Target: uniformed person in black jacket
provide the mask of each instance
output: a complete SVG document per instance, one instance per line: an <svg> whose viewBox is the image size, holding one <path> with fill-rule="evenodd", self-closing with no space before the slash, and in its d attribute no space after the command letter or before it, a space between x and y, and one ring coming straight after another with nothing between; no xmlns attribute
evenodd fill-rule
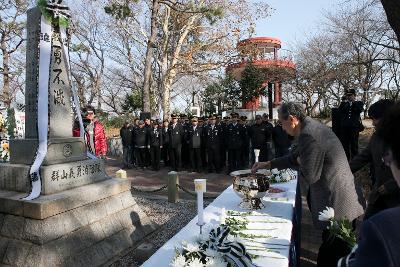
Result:
<svg viewBox="0 0 400 267"><path fill-rule="evenodd" d="M250 142L249 131L249 127L247 124L247 116L241 116L239 121L238 122L243 128L243 134L242 147L240 156L240 166L238 167L246 169L249 168L249 158Z"/></svg>
<svg viewBox="0 0 400 267"><path fill-rule="evenodd" d="M203 131L204 138L207 150L208 162L208 172L215 172L219 173L221 168L220 157L220 147L223 142L222 127L216 124L216 116L212 115L209 119L211 123L205 127Z"/></svg>
<svg viewBox="0 0 400 267"><path fill-rule="evenodd" d="M183 126L179 123L178 122L178 118L176 114L172 114L172 121L168 127L169 136L170 158L171 166L174 171L178 171L181 166L181 155L182 141L184 140L185 132Z"/></svg>
<svg viewBox="0 0 400 267"><path fill-rule="evenodd" d="M139 167L143 169L146 168L146 156L149 146L149 132L147 128L146 128L143 120L139 120L139 126L135 129L134 133L135 147L137 155L138 168Z"/></svg>
<svg viewBox="0 0 400 267"><path fill-rule="evenodd" d="M205 170L208 168L207 155L206 143L204 134L202 134L201 139L201 165L204 170ZM205 117L201 117L200 119L199 117L199 125L204 131L204 127L208 125L208 119L207 117L207 121Z"/></svg>
<svg viewBox="0 0 400 267"><path fill-rule="evenodd" d="M340 132L341 138L340 138L347 157L349 160L358 154L358 143L359 133L363 128L361 120L360 115L363 110L363 101L355 101L356 94L354 89L350 89L346 94L346 99L340 104L339 109L340 114L341 118L341 128Z"/></svg>
<svg viewBox="0 0 400 267"><path fill-rule="evenodd" d="M160 159L161 149L163 146L163 137L162 130L159 126L158 121L154 121L156 122L153 122L153 128L150 132L149 137L150 135L150 153L151 157L152 169L157 172L160 168Z"/></svg>
<svg viewBox="0 0 400 267"><path fill-rule="evenodd" d="M232 122L228 125L225 137L226 137L227 146L228 150L228 160L229 164L228 169L229 173L239 169L241 161L240 154L242 150L243 141L245 137L244 128L238 123L238 119L239 115L237 113L233 113L231 118Z"/></svg>
<svg viewBox="0 0 400 267"><path fill-rule="evenodd" d="M133 149L132 144L133 146L133 128L127 120L124 125L120 130L120 134L123 148L123 168L132 168L132 163L131 165L132 159L132 155Z"/></svg>
<svg viewBox="0 0 400 267"><path fill-rule="evenodd" d="M181 162L182 168L187 169L190 167L190 150L188 146L187 142L182 142L181 155ZM183 114L180 115L180 119L179 121L183 127L185 137L187 134L187 129L189 128L191 124L189 122L187 115Z"/></svg>
<svg viewBox="0 0 400 267"><path fill-rule="evenodd" d="M221 169L225 168L226 164L227 156L227 140L224 138L221 143L220 151L220 155ZM226 138L227 129L228 126L230 122L230 118L229 116L225 116L223 121L222 121L220 126L222 131L222 135Z"/></svg>
<svg viewBox="0 0 400 267"><path fill-rule="evenodd" d="M271 143L273 126L270 124L262 123L262 119L261 115L256 115L256 122L250 128L249 133L251 141L252 147L252 161L254 164L255 158L254 153L254 149L260 149L259 160L261 162L268 161L272 158L272 154L267 143Z"/></svg>
<svg viewBox="0 0 400 267"><path fill-rule="evenodd" d="M163 138L163 146L161 150L161 156L164 163L164 166L170 166L169 157L169 137L168 128L169 122L166 118L163 122L163 125L161 126Z"/></svg>
<svg viewBox="0 0 400 267"><path fill-rule="evenodd" d="M189 150L191 166L192 172L200 172L201 162L201 145L202 131L202 127L198 125L198 119L197 117L193 117L191 121L192 121L192 125L188 127L187 126L186 137L186 142L188 146Z"/></svg>
<svg viewBox="0 0 400 267"><path fill-rule="evenodd" d="M279 120L273 129L273 131L272 136L275 149L275 156L273 157L277 158L288 155L289 153L289 148L291 147L292 141L293 138L286 133L283 129L280 121Z"/></svg>

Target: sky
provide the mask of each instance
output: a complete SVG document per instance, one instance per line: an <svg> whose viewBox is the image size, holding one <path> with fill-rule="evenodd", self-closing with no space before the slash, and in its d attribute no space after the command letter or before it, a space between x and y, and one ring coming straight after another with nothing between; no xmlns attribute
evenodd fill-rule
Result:
<svg viewBox="0 0 400 267"><path fill-rule="evenodd" d="M335 11L344 0L266 0L267 2L274 10L268 18L257 21L256 26L256 36L278 37L282 42L282 48L290 49L295 43L304 41L307 34L317 31L319 25L323 19L323 15L328 11Z"/></svg>

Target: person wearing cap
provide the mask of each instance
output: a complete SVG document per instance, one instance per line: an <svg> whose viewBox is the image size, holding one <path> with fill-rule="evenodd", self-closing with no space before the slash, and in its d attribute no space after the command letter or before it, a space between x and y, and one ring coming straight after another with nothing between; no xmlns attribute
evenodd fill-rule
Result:
<svg viewBox="0 0 400 267"><path fill-rule="evenodd" d="M174 171L179 171L179 170L181 166L181 156L182 142L184 141L185 131L183 127L179 122L178 124L178 116L175 114L171 114L172 120L168 127L169 138L170 158L171 166Z"/></svg>
<svg viewBox="0 0 400 267"><path fill-rule="evenodd" d="M136 156L138 167L145 169L146 167L146 155L149 145L149 131L146 129L145 124L143 120L138 121L138 127L135 129L134 134L135 146L136 152Z"/></svg>
<svg viewBox="0 0 400 267"><path fill-rule="evenodd" d="M228 125L229 125L230 121L231 118L229 116L225 116L222 122L221 123L222 136L224 137L221 144L220 149L220 157L221 169L224 169L226 165L227 157L227 150L228 152L227 145L227 141L225 137L226 137Z"/></svg>
<svg viewBox="0 0 400 267"><path fill-rule="evenodd" d="M163 146L163 135L162 130L159 126L158 120L157 122L153 123L153 128L150 132L149 139L150 137L150 150L152 169L157 172L160 168L160 159L161 149Z"/></svg>
<svg viewBox="0 0 400 267"><path fill-rule="evenodd" d="M104 158L106 157L107 149L106 135L105 134L104 128L100 121L95 120L95 108L89 105L82 109L83 120L84 124L85 135L86 144L88 151L97 157ZM73 137L80 137L80 131L79 124L76 125L78 126L73 129Z"/></svg>
<svg viewBox="0 0 400 267"><path fill-rule="evenodd" d="M182 141L181 156L182 154L181 159L182 168L185 169L189 169L191 168L190 155L190 149L188 144L185 139ZM187 115L186 114L182 114L180 115L181 121L181 123L183 127L184 133L184 139L186 138L187 134L188 128L190 128L191 124Z"/></svg>
<svg viewBox="0 0 400 267"><path fill-rule="evenodd" d="M255 159L254 153L254 149L260 149L259 160L260 161L267 161L271 159L272 158L272 154L268 146L268 142L271 142L272 134L273 127L266 124L262 123L262 116L260 115L256 115L256 122L250 127L249 132L250 137L252 146L252 163L254 163Z"/></svg>
<svg viewBox="0 0 400 267"><path fill-rule="evenodd" d="M222 127L216 124L216 117L217 116L213 115L209 117L210 124L205 127L204 132L206 146L208 159L208 172L213 172L213 170L219 174L221 168L220 157L221 154L220 149L223 142Z"/></svg>
<svg viewBox="0 0 400 267"><path fill-rule="evenodd" d="M238 123L239 114L235 113L232 113L232 122L228 125L227 130L226 137L228 152L228 173L239 169L241 164L241 155L240 155L242 151L243 141L245 138L245 130L243 126Z"/></svg>
<svg viewBox="0 0 400 267"><path fill-rule="evenodd" d="M275 150L275 158L285 156L289 154L289 148L291 147L293 138L290 136L283 130L281 122L278 120L275 126L274 128L273 126L272 137L273 141Z"/></svg>
<svg viewBox="0 0 400 267"><path fill-rule="evenodd" d="M170 166L169 157L169 136L168 129L169 123L168 119L164 119L163 123L159 128L163 129L162 130L163 140L163 146L161 150L161 156L164 163L164 166Z"/></svg>
<svg viewBox="0 0 400 267"><path fill-rule="evenodd" d="M123 148L123 168L132 168L132 156L133 148L132 150L133 140L133 128L130 124L129 121L126 121L120 131L121 140Z"/></svg>
<svg viewBox="0 0 400 267"><path fill-rule="evenodd" d="M187 128L186 137L186 142L188 145L190 157L191 166L192 172L200 172L201 162L201 145L202 129L198 124L198 119L197 117L193 117L191 121L192 122L191 126Z"/></svg>
<svg viewBox="0 0 400 267"><path fill-rule="evenodd" d="M356 155L358 154L358 144L359 132L363 130L363 127L360 115L363 110L363 101L356 101L356 93L354 89L346 91L346 100L341 103L339 107L339 111L341 119L340 140L341 141L347 157L349 161Z"/></svg>
<svg viewBox="0 0 400 267"><path fill-rule="evenodd" d="M241 154L241 162L240 167L243 168L247 169L249 166L249 157L250 143L250 139L249 132L250 128L247 124L247 116L241 116L239 122L239 123L244 129L244 133L242 149Z"/></svg>

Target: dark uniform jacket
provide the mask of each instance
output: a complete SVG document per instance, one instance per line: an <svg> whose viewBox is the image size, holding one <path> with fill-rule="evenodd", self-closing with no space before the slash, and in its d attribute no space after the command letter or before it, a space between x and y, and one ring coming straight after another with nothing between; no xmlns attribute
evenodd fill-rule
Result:
<svg viewBox="0 0 400 267"><path fill-rule="evenodd" d="M141 128L137 127L134 132L134 140L135 146L140 148L143 147L147 147L149 144L149 133L147 128L145 127Z"/></svg>
<svg viewBox="0 0 400 267"><path fill-rule="evenodd" d="M197 125L195 129L194 128L193 126L187 126L186 131L186 139L187 143L189 146L189 148L199 148L201 147L202 129L203 131L202 127Z"/></svg>
<svg viewBox="0 0 400 267"><path fill-rule="evenodd" d="M185 132L183 126L179 123L177 123L174 128L172 124L170 124L168 128L169 136L169 144L170 148L177 148L181 146L184 139Z"/></svg>
<svg viewBox="0 0 400 267"><path fill-rule="evenodd" d="M169 136L168 127L164 128L166 127L162 127L161 130L162 130L163 146L168 146L169 144Z"/></svg>
<svg viewBox="0 0 400 267"><path fill-rule="evenodd" d="M133 136L134 132L133 131L133 127L131 126L127 127L122 127L120 130L120 134L122 142L122 144L125 148L125 146L129 146L133 145Z"/></svg>
<svg viewBox="0 0 400 267"><path fill-rule="evenodd" d="M276 125L273 129L272 136L275 147L284 148L288 148L290 147L292 142L292 138L284 131L281 125Z"/></svg>
<svg viewBox="0 0 400 267"><path fill-rule="evenodd" d="M252 147L255 148L259 148L264 147L268 144L266 143L271 141L272 133L272 125L262 124L256 124L252 125L249 131L249 134L251 139Z"/></svg>
<svg viewBox="0 0 400 267"><path fill-rule="evenodd" d="M232 123L227 126L226 133L225 135L226 139L227 148L230 149L241 149L246 137L245 128L241 125L238 123L235 125Z"/></svg>
<svg viewBox="0 0 400 267"><path fill-rule="evenodd" d="M163 146L163 136L162 129L157 128L157 129L152 128L154 129L150 130L150 146L153 146L158 147Z"/></svg>
<svg viewBox="0 0 400 267"><path fill-rule="evenodd" d="M360 114L363 110L363 102L359 101L355 101L351 103L348 101L344 101L340 103L339 109L341 120L341 124L340 122L341 127L350 128L355 128L360 129L361 125L360 116Z"/></svg>
<svg viewBox="0 0 400 267"><path fill-rule="evenodd" d="M216 125L215 124L213 128L212 125L207 125L203 130L205 138L207 148L220 148L221 144L223 144L223 134L222 127Z"/></svg>

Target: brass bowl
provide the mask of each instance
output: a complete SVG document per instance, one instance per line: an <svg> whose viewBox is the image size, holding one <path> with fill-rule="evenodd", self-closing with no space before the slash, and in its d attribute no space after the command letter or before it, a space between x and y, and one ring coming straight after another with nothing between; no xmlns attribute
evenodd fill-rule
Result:
<svg viewBox="0 0 400 267"><path fill-rule="evenodd" d="M261 200L267 193L270 185L269 181L267 177L270 175L269 171L263 170L252 174L250 170L238 170L240 171L235 171L230 174L233 178L233 189L242 200L240 207L247 209L260 209L263 205Z"/></svg>

